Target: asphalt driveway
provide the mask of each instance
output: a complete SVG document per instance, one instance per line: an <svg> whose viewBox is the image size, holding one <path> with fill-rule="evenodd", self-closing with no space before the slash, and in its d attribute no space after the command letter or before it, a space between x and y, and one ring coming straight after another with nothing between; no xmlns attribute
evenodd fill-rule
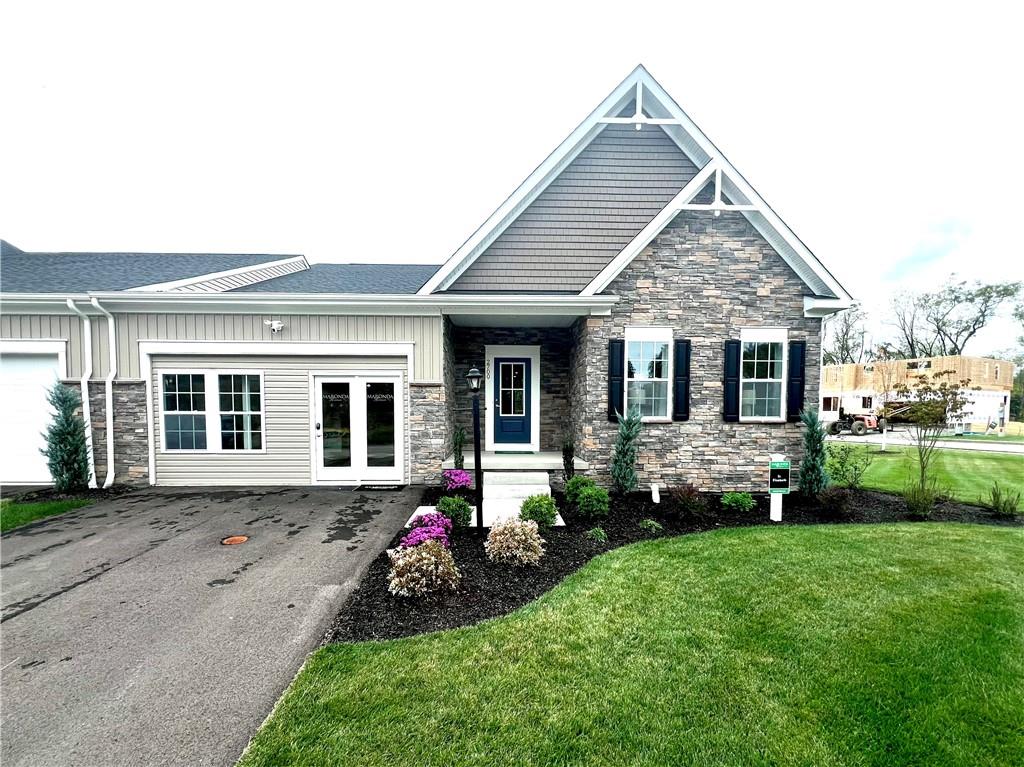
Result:
<svg viewBox="0 0 1024 767"><path fill-rule="evenodd" d="M55 767L59 765L232 765L311 650L317 646L337 610L366 567L410 514L419 491L361 491L315 488L243 490L175 489L138 491L4 534L0 547L2 612L2 763L7 767ZM242 546L222 546L220 540L233 533L251 536Z"/></svg>

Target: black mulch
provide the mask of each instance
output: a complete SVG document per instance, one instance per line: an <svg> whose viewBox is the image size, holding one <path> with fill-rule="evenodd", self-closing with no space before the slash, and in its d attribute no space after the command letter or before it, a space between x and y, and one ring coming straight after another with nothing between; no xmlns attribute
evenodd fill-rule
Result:
<svg viewBox="0 0 1024 767"><path fill-rule="evenodd" d="M635 493L625 497L613 497L610 515L599 523L608 536L607 542L599 543L584 536L596 523L575 518L559 493L555 498L567 526L544 531L545 554L538 567L518 568L490 563L485 556L482 537L468 529L457 530L452 542L452 553L463 577L458 592L420 599L394 597L388 592L386 582L389 564L386 552L376 558L324 637L326 642L341 642L388 639L469 625L508 613L540 596L597 555L637 541L725 528L768 524L768 495L756 496L757 510L751 513L729 513L720 507L718 496L705 496L709 509L702 514L680 514L671 497L663 497L661 504L653 504L648 493ZM918 521L909 514L901 497L873 491L858 491L848 494L849 504L844 514L827 513L818 503L804 501L797 493L786 497L782 524L867 523ZM983 507L948 501L939 504L928 521L975 523L1024 527L1024 518L1002 519ZM646 517L657 521L664 527L660 533L648 533L637 524ZM431 487L425 491L422 504L434 504L442 493ZM405 531L397 533L388 548L395 547Z"/></svg>
<svg viewBox="0 0 1024 767"><path fill-rule="evenodd" d="M87 489L77 493L62 493L57 491L52 487L46 487L19 493L17 487L10 487L4 488L4 497L9 498L19 503L37 503L55 501L85 499L93 502L117 497L140 489L135 486L119 484L114 484L111 488Z"/></svg>

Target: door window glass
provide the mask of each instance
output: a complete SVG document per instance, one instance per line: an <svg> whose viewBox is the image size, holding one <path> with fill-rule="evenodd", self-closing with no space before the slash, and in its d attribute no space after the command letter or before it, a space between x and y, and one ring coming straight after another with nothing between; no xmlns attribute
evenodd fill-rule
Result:
<svg viewBox="0 0 1024 767"><path fill-rule="evenodd" d="M500 366L500 415L505 416L525 416L525 364L521 362L503 362Z"/></svg>
<svg viewBox="0 0 1024 767"><path fill-rule="evenodd" d="M321 396L322 404L322 420L323 462L324 467L350 467L352 463L351 436L351 411L350 384L346 382L323 382Z"/></svg>
<svg viewBox="0 0 1024 767"><path fill-rule="evenodd" d="M367 466L372 467L395 467L395 384L391 382L372 382L366 384L367 452Z"/></svg>

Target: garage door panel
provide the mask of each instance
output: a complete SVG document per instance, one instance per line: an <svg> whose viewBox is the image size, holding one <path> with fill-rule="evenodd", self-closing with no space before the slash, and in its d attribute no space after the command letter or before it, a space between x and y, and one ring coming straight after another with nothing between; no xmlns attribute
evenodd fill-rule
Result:
<svg viewBox="0 0 1024 767"><path fill-rule="evenodd" d="M0 422L3 434L0 444L0 481L4 484L38 484L52 482L45 458L40 452L45 446L44 433L52 418L52 410L47 401L47 392L59 378L59 359L57 354L2 354L0 358Z"/></svg>

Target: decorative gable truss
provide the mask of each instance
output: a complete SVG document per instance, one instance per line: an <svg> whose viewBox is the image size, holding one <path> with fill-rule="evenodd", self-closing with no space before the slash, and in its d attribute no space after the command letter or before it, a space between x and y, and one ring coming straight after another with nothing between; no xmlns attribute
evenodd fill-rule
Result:
<svg viewBox="0 0 1024 767"><path fill-rule="evenodd" d="M242 287L259 283L293 273L308 270L310 266L305 257L300 255L214 273L198 275L178 280L130 288L128 292L157 293L169 292L180 293L223 293Z"/></svg>
<svg viewBox="0 0 1024 767"><path fill-rule="evenodd" d="M804 299L806 316L824 316L851 306L852 297L752 187L643 66L638 66L569 136L478 229L420 290L421 295L448 290L456 281L559 175L610 125L633 125L638 131L647 126L658 126L700 170L579 293L583 296L599 295L614 279L681 211L737 212L743 215L806 284L810 293ZM515 289L515 278L511 276L509 288ZM632 116L627 112L630 105L635 105Z"/></svg>

